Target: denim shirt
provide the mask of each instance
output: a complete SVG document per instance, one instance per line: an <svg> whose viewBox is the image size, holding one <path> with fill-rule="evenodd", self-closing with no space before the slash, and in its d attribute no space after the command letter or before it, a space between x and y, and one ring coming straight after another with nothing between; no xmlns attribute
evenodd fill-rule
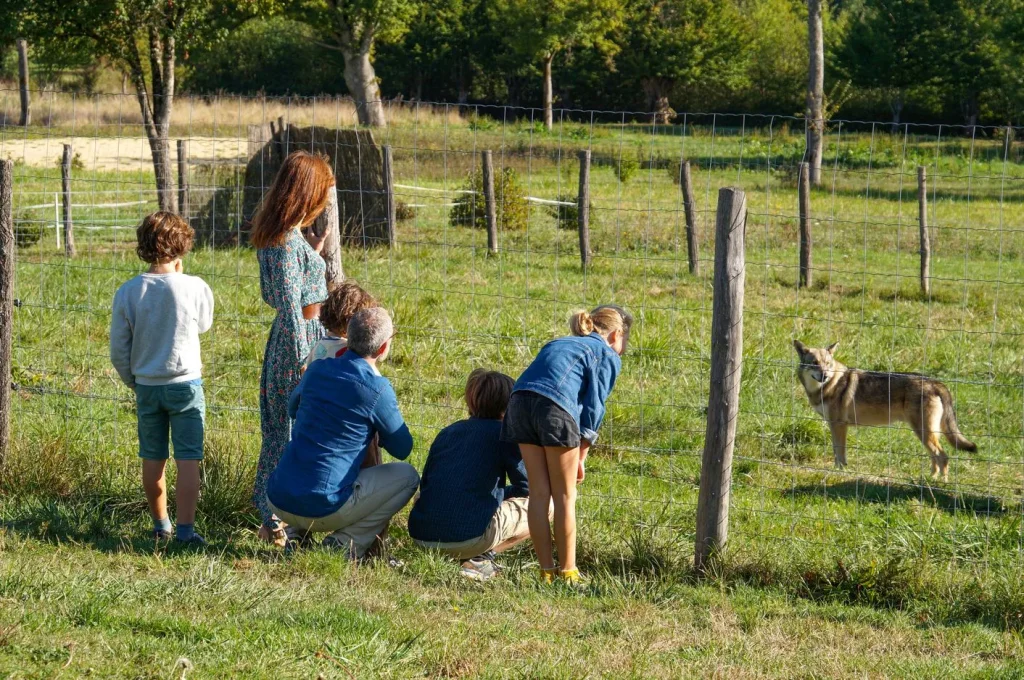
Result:
<svg viewBox="0 0 1024 680"><path fill-rule="evenodd" d="M594 444L605 413L605 403L621 370L621 358L597 332L584 337L568 336L556 339L546 344L516 382L513 392L527 391L539 394L550 399L576 419L581 437Z"/></svg>
<svg viewBox="0 0 1024 680"><path fill-rule="evenodd" d="M312 362L289 400L289 415L295 419L291 440L269 480L267 495L273 505L289 513L308 518L324 517L340 509L352 494L353 486L374 434L379 435L380 445L397 459L406 459L412 450L413 440L399 410L395 393L389 381L374 370L373 366L353 352L347 352L340 357Z"/></svg>

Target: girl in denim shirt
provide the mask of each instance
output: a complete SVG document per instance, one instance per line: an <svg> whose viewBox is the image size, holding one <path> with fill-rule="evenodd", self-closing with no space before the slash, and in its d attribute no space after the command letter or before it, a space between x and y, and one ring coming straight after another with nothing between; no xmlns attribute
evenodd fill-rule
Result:
<svg viewBox="0 0 1024 680"><path fill-rule="evenodd" d="M621 370L621 355L626 347L633 318L625 309L614 305L601 305L590 312L578 311L570 319L571 335L551 341L543 347L531 364L516 381L503 423L501 439L519 444L529 481L528 519L532 541L539 560L542 580L551 583L556 575L571 583L579 582L580 576L575 563L576 541L575 505L577 484L584 479L584 462L590 447L594 443L605 413L605 403ZM554 563L548 508L553 500L554 535L561 569Z"/></svg>

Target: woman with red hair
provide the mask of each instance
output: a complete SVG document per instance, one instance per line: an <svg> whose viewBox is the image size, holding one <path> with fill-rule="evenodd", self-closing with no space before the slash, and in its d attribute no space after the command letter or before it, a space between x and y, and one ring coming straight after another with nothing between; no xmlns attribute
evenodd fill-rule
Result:
<svg viewBox="0 0 1024 680"><path fill-rule="evenodd" d="M290 421L287 410L288 399L300 380L303 360L324 332L317 318L320 305L328 296L324 261L319 255L324 242L311 231L304 237L302 230L312 224L325 208L335 183L332 171L323 158L298 150L287 157L265 197L253 221L251 241L256 248L260 269L260 285L263 300L277 311L266 347L261 375L260 402L262 443L256 475L253 500L261 515L260 539L282 547L286 544L284 525L269 506L266 493L267 481L281 457L290 438Z"/></svg>

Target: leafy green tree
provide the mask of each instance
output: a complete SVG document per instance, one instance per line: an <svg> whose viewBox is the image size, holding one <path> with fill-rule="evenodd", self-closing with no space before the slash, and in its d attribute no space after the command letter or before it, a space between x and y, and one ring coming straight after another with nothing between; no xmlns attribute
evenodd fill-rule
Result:
<svg viewBox="0 0 1024 680"><path fill-rule="evenodd" d="M418 4L417 0L299 0L284 7L287 14L308 23L324 36L326 45L341 52L343 57L345 82L356 105L360 124L382 128L386 123L378 80L372 61L375 43L397 41L406 33L410 19L414 16Z"/></svg>
<svg viewBox="0 0 1024 680"><path fill-rule="evenodd" d="M553 96L552 71L555 57L576 47L596 47L610 58L620 49L611 37L623 20L622 0L549 0L543 3L532 0L495 0L490 5L490 15L495 24L502 27L514 51L532 62L541 64L543 75L543 106L545 127L550 130L553 124Z"/></svg>
<svg viewBox="0 0 1024 680"><path fill-rule="evenodd" d="M748 62L747 80L749 84L743 105L747 109L763 111L793 113L803 109L808 60L808 38L805 6L800 0L739 0L740 11L747 21L747 27L744 32L749 41L750 58Z"/></svg>
<svg viewBox="0 0 1024 680"><path fill-rule="evenodd" d="M670 101L672 94L701 86L716 85L733 89L743 80L747 63L747 43L743 35L743 20L735 3L730 0L633 0L627 7L628 21L624 47L616 62L622 77L641 86L648 110L655 111L660 122L667 123L674 114Z"/></svg>
<svg viewBox="0 0 1024 680"><path fill-rule="evenodd" d="M152 156L160 209L174 211L177 202L173 184L173 165L170 152L169 133L176 87L175 75L178 57L200 41L213 39L226 30L226 18L236 16L255 7L255 1L224 3L217 0L87 0L25 0L18 8L19 19L33 42L64 45L69 51L88 49L98 58L105 58L125 74L134 86Z"/></svg>

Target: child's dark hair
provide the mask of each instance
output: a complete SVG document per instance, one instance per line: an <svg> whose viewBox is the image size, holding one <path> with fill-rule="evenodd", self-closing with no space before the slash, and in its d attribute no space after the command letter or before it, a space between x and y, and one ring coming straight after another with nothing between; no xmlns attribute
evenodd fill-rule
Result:
<svg viewBox="0 0 1024 680"><path fill-rule="evenodd" d="M326 301L322 304L319 315L320 322L328 330L342 337L346 336L349 322L356 313L363 310L379 306L378 301L369 293L352 281L346 281L331 288Z"/></svg>
<svg viewBox="0 0 1024 680"><path fill-rule="evenodd" d="M501 372L478 368L473 370L467 380L465 392L465 398L470 416L485 419L497 420L501 418L506 410L514 385L513 379Z"/></svg>
<svg viewBox="0 0 1024 680"><path fill-rule="evenodd" d="M179 215L169 212L159 211L146 216L137 228L137 243L136 252L140 259L151 264L165 264L183 256L192 249L195 231Z"/></svg>

